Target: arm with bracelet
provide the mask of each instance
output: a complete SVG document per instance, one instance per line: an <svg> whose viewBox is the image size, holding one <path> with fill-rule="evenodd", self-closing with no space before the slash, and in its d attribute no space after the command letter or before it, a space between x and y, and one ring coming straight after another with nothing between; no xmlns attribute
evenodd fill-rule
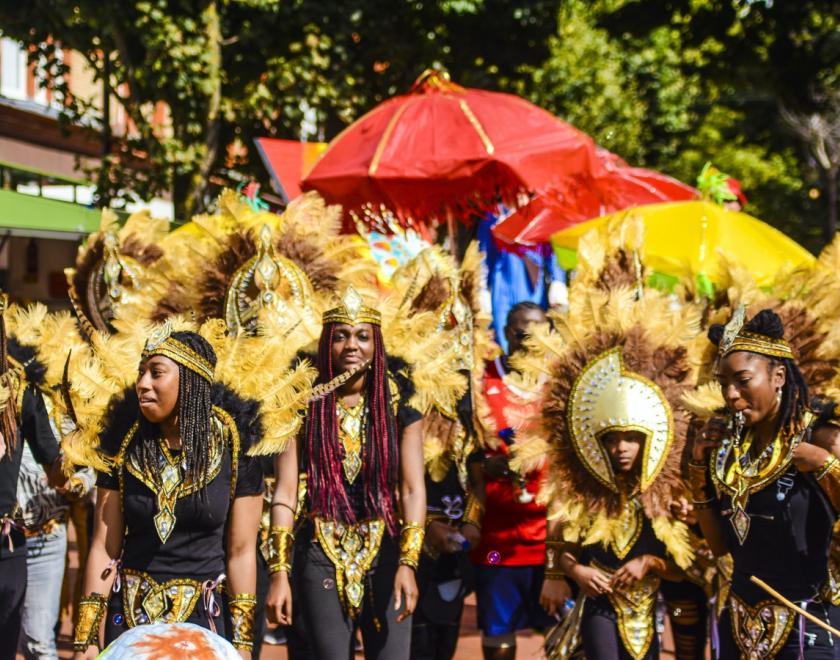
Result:
<svg viewBox="0 0 840 660"><path fill-rule="evenodd" d="M703 535L714 555L719 557L728 553L729 549L725 534L717 496L711 480L710 467L710 455L727 431L725 422L719 418L712 418L706 422L702 429L693 437L691 455L687 468L687 480L691 493L694 513Z"/></svg>
<svg viewBox="0 0 840 660"><path fill-rule="evenodd" d="M404 604L404 609L397 621L405 620L415 610L419 594L414 573L418 566L425 533L426 499L422 437L422 422L418 420L410 424L403 429L400 442L400 498L403 520L399 538L399 565L394 582L395 609Z"/></svg>
<svg viewBox="0 0 840 660"><path fill-rule="evenodd" d="M562 539L562 522L549 519L546 528L545 557L545 566L544 579L539 602L549 615L554 615L561 610L566 601L571 598L572 592L566 578L566 574L561 563L564 553L570 545Z"/></svg>
<svg viewBox="0 0 840 660"><path fill-rule="evenodd" d="M290 581L294 543L294 524L298 499L298 482L299 478L298 459L298 441L290 443L286 451L276 457L275 462L276 485L271 506L271 523L268 542L269 546L268 570L271 576L271 583L267 600L267 614L270 622L282 625L292 625L292 597Z"/></svg>
<svg viewBox="0 0 840 660"><path fill-rule="evenodd" d="M107 600L116 575L116 563L121 554L124 535L124 524L119 491L99 486L94 517L94 531L83 577L82 598L80 599L73 639L74 659L95 658L100 650L100 628L107 610Z"/></svg>

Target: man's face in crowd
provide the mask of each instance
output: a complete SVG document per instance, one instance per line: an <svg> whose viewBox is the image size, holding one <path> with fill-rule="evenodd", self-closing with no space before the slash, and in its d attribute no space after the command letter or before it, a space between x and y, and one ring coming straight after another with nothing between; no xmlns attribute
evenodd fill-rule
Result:
<svg viewBox="0 0 840 660"><path fill-rule="evenodd" d="M508 342L508 354L512 355L520 351L525 351L524 343L529 335L529 326L536 323L542 323L546 322L546 315L541 309L522 309L511 315L505 328L505 336Z"/></svg>

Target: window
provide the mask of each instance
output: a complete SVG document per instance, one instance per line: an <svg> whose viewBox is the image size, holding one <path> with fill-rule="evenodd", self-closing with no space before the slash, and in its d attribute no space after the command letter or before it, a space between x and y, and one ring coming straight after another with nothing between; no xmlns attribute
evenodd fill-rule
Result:
<svg viewBox="0 0 840 660"><path fill-rule="evenodd" d="M0 95L10 98L22 100L27 98L27 59L25 51L18 42L7 38L0 38Z"/></svg>

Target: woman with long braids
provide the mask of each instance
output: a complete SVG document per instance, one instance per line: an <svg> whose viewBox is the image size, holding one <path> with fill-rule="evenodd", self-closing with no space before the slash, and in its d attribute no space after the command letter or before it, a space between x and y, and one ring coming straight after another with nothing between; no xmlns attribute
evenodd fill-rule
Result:
<svg viewBox="0 0 840 660"><path fill-rule="evenodd" d="M312 658L353 658L355 629L361 628L366 658L409 658L412 613L418 598L415 574L423 542L426 503L420 413L409 405L413 387L405 363L385 354L381 312L364 305L360 295L350 288L339 306L324 313L317 359L319 385L308 408L302 434L277 460L277 480L271 515L272 579L267 608L270 620L291 625L294 599L294 627L303 626ZM306 476L306 492L298 510L299 472ZM305 657L303 652L290 644L291 657Z"/></svg>
<svg viewBox="0 0 840 660"><path fill-rule="evenodd" d="M840 435L833 407L812 405L808 388L778 315L770 309L762 310L745 324L745 309L740 306L726 326L711 325L708 338L719 347L715 370L728 417L712 416L694 439L688 471L697 519L712 551L718 556L731 553L734 568L729 599L720 622L720 658L834 658L840 640L772 597L749 578L756 576L789 600L828 624L834 619L835 608L831 603L828 566L830 540L840 504Z"/></svg>
<svg viewBox="0 0 840 660"><path fill-rule="evenodd" d="M94 535L84 575L84 587L74 637L75 658L96 657L101 621L105 618L105 645L128 629L146 623L192 622L226 636L245 658L251 655L256 570L256 538L261 510L262 472L258 461L246 452L266 436L267 414L274 404L251 395L256 388L271 389L269 368L253 363L243 367L239 376L228 360L220 360L231 373L217 373L217 352L206 337L193 331L173 331L169 321L147 337L133 384L114 394L99 383L132 381L121 365L128 362L136 341L131 335L95 338L93 359L75 370L72 388L78 402L79 436L67 445L68 453L78 463L93 465L99 470ZM221 323L200 329L221 348L232 342L244 353L246 341L259 351L259 339L224 338ZM244 383L251 373L262 374L260 383ZM278 387L291 384L280 380Z"/></svg>

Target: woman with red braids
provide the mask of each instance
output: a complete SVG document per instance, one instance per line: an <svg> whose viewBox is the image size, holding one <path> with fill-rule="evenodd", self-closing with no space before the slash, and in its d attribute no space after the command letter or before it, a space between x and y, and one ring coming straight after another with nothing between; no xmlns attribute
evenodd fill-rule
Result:
<svg viewBox="0 0 840 660"><path fill-rule="evenodd" d="M278 457L276 468L278 483L272 505L272 525L269 536L272 580L267 607L270 620L286 625L292 624L294 595L294 629L306 630L305 640L312 658L353 658L355 629L361 629L366 658L393 659L410 657L411 615L419 597L414 574L423 543L426 502L420 413L408 405L413 389L406 364L385 354L379 311L363 305L360 295L350 288L340 306L325 312L318 350L318 385L308 408L304 429L299 441ZM299 473L305 475L306 491L299 508ZM291 644L290 656L297 659L306 653Z"/></svg>

